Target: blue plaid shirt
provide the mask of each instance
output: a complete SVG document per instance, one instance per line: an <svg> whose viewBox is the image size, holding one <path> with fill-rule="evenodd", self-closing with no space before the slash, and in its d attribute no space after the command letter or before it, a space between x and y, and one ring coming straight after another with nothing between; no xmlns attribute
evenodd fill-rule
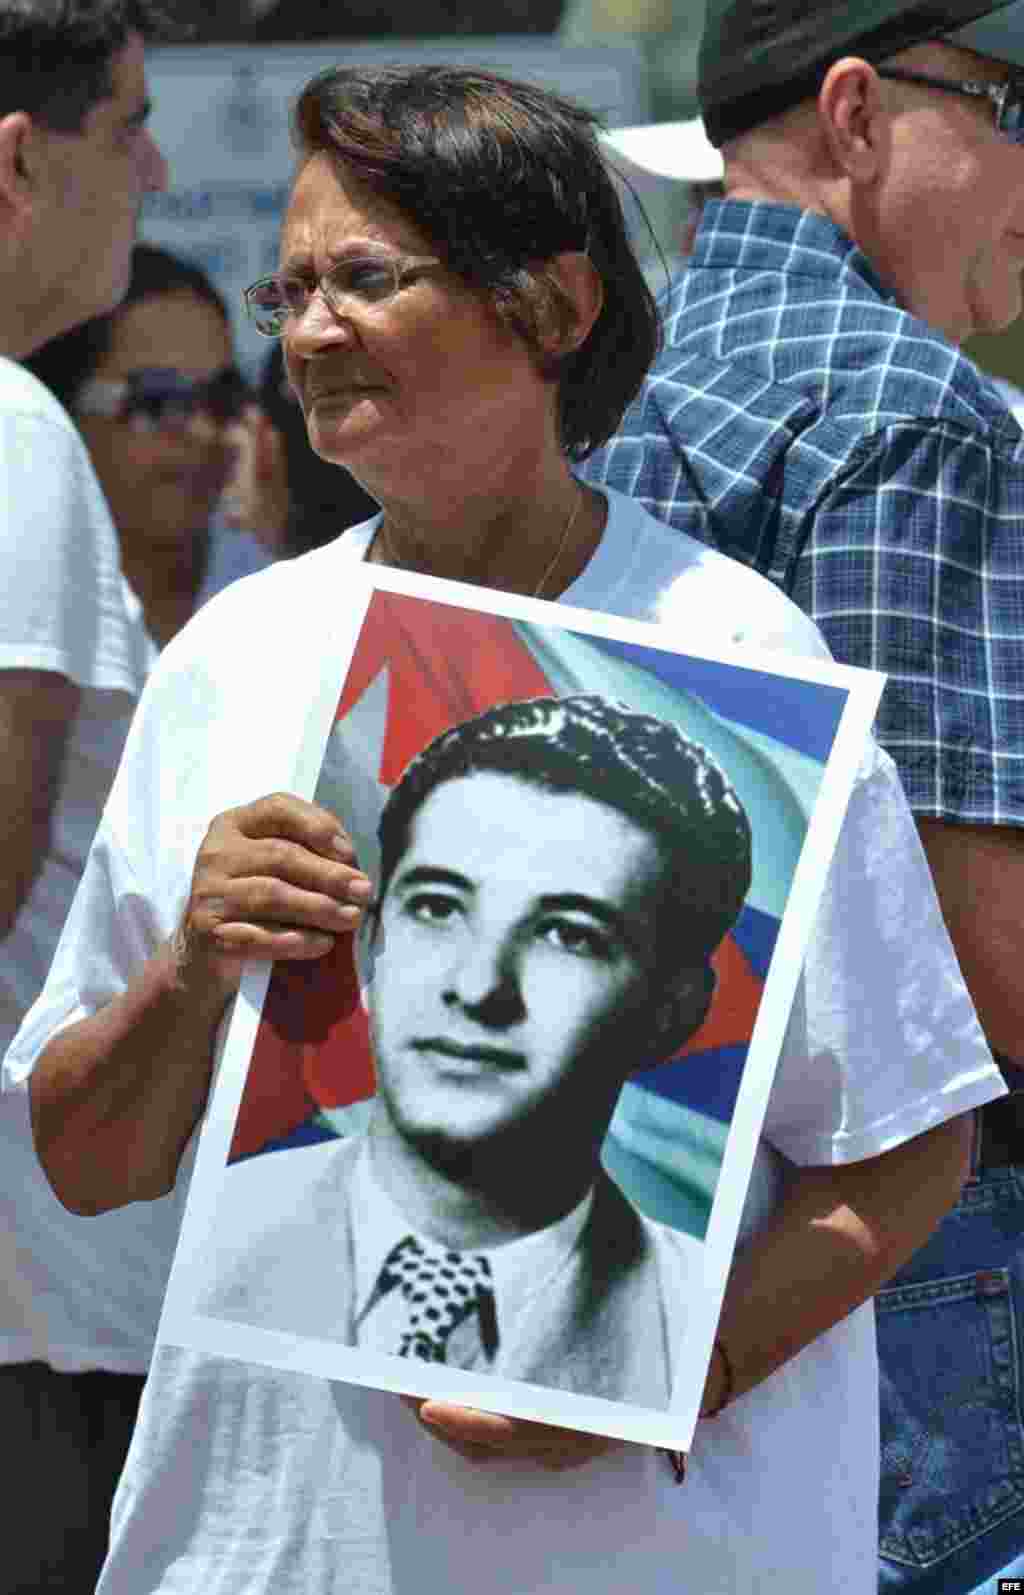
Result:
<svg viewBox="0 0 1024 1595"><path fill-rule="evenodd" d="M765 573L816 620L837 658L889 673L876 733L898 764L913 809L921 814L974 823L1024 824L1024 436L995 389L961 353L899 306L859 249L825 217L781 206L727 201L708 204L689 267L674 284L665 305L666 345L617 436L583 464L581 476L634 495L651 513Z"/></svg>

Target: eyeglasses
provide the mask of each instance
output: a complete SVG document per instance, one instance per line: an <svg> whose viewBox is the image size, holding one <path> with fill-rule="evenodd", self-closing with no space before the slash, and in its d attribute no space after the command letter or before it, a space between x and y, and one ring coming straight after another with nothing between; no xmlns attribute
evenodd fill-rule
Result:
<svg viewBox="0 0 1024 1595"><path fill-rule="evenodd" d="M367 256L340 261L318 279L281 272L257 280L244 293L246 310L257 331L269 339L280 336L290 316L301 317L318 290L334 314L343 315L347 304L362 309L377 307L392 300L410 279L443 263L435 257Z"/></svg>
<svg viewBox="0 0 1024 1595"><path fill-rule="evenodd" d="M85 384L75 398L74 411L83 415L98 415L129 422L135 430L145 432L185 427L197 412L203 412L219 424L227 424L239 418L250 399L250 389L235 367L226 367L209 379L196 380L173 368L149 368L130 372L123 379L112 381L97 379Z"/></svg>
<svg viewBox="0 0 1024 1595"><path fill-rule="evenodd" d="M988 99L995 108L995 124L998 131L1013 144L1024 144L1024 78L1012 75L1003 83L972 81L954 81L915 72L877 67L876 72L880 78L914 84L920 84L967 97Z"/></svg>

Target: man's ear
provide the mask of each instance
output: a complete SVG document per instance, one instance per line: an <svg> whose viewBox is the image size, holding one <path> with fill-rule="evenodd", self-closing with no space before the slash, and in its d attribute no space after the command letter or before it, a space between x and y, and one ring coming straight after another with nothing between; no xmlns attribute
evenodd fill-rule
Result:
<svg viewBox="0 0 1024 1595"><path fill-rule="evenodd" d="M545 263L541 277L550 286L550 312L540 330L542 348L545 355L559 357L573 353L585 343L604 305L604 286L600 275L587 255L580 251L562 252Z"/></svg>
<svg viewBox="0 0 1024 1595"><path fill-rule="evenodd" d="M880 81L873 67L858 57L846 57L833 64L826 74L817 101L819 127L835 168L855 183L870 183L877 175L883 163L884 147L888 137Z"/></svg>
<svg viewBox="0 0 1024 1595"><path fill-rule="evenodd" d="M32 158L31 146L38 133L30 116L23 112L15 112L0 118L0 211L7 222L19 220L29 212L33 195Z"/></svg>
<svg viewBox="0 0 1024 1595"><path fill-rule="evenodd" d="M650 1055L663 1060L672 1057L695 1035L707 1016L716 987L716 976L709 962L698 968L679 971L668 988L663 990L654 1005L651 1017Z"/></svg>

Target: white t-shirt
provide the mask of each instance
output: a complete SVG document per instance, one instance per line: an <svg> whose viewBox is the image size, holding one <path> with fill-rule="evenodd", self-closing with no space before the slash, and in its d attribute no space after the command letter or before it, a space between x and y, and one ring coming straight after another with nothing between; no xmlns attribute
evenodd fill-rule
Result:
<svg viewBox="0 0 1024 1595"><path fill-rule="evenodd" d="M82 441L63 408L36 379L14 362L0 359L0 563L0 670L31 669L61 674L82 688L81 705L71 726L47 855L11 932L0 945L0 1053L6 1048L42 987L123 749L130 717L155 654L135 598L124 585L115 530ZM55 1199L35 1157L24 1094L0 1098L0 1363L42 1358L60 1370L95 1367L142 1372L146 1369L176 1234L159 1209L126 1211L97 1220L72 1218Z"/></svg>
<svg viewBox="0 0 1024 1595"><path fill-rule="evenodd" d="M113 1516L111 1553L97 1595L537 1595L616 1595L633 1587L651 1595L819 1595L824 1584L862 1595L875 1591L878 1457L877 1378L872 1308L865 1304L697 1433L686 1485L677 1489L662 1455L631 1447L564 1475L504 1462L474 1468L430 1439L393 1395L210 1357L159 1342ZM302 721L267 725L268 684L286 669L297 683L318 678L320 639L372 530L371 522L332 544L224 592L166 649L145 696L50 979L7 1060L10 1083L23 1082L53 1030L108 1000L174 925L186 898L195 851L211 817L267 790L302 738ZM1003 1092L950 949L913 824L890 759L872 746L857 782L789 1031L744 1217L745 1235L760 1227L779 1199L784 1161L835 1163L869 1157ZM636 503L609 491L609 525L592 562L564 596L571 603L664 622L677 644L769 643L820 656L826 651L813 624L767 581L652 519ZM193 1163L190 1149L178 1178L183 1192Z"/></svg>

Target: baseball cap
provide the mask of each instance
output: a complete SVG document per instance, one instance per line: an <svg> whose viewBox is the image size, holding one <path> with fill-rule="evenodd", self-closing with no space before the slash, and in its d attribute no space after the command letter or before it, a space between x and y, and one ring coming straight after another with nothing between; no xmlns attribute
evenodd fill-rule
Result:
<svg viewBox="0 0 1024 1595"><path fill-rule="evenodd" d="M936 39L1024 68L1024 0L1002 0L995 5L974 0L936 0L929 4L908 4L906 0L708 0L698 68L698 95L710 141L717 146L816 93L823 74L832 63L851 53L875 64L916 43Z"/></svg>
<svg viewBox="0 0 1024 1595"><path fill-rule="evenodd" d="M694 183L717 182L723 177L722 155L708 140L701 117L690 119L617 129L601 134L601 141L606 148L640 170L661 177Z"/></svg>

